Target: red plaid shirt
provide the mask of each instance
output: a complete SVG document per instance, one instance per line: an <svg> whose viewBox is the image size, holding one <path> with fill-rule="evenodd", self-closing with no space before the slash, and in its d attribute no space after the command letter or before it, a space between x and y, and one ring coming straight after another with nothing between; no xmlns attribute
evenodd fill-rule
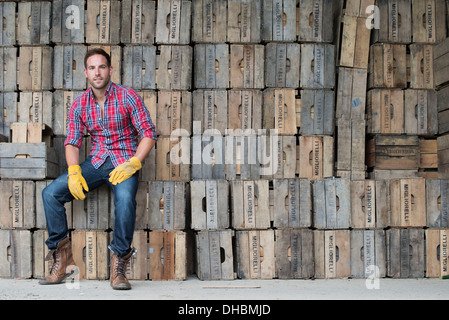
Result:
<svg viewBox="0 0 449 320"><path fill-rule="evenodd" d="M146 108L140 96L132 89L122 85L110 82L106 92L106 100L104 104L104 116L102 120L101 115L101 110L100 105L96 102L91 87L87 90L73 102L69 113L68 120L67 137L65 141L65 145L70 144L80 148L82 143L84 129L85 127L91 136L91 147L92 163L95 168L99 168L104 162L109 155L115 167L129 159L135 154L138 144L138 135L143 138L148 137L157 140L155 128L150 116L149 112Z"/></svg>

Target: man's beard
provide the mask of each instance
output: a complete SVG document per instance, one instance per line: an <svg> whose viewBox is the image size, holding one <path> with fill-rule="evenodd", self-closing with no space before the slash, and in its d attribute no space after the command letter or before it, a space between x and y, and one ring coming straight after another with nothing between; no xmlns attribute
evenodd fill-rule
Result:
<svg viewBox="0 0 449 320"><path fill-rule="evenodd" d="M106 77L108 78L96 78L90 81L89 82L92 87L96 89L103 89L107 87L110 81L110 77ZM101 79L101 82L96 82L95 79Z"/></svg>

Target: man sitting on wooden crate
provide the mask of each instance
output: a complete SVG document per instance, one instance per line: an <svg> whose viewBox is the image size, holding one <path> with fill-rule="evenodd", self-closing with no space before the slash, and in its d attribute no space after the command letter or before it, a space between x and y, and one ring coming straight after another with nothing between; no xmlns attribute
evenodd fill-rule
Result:
<svg viewBox="0 0 449 320"><path fill-rule="evenodd" d="M114 193L115 215L115 224L113 238L109 248L113 252L111 267L111 285L113 289L132 289L125 275L128 263L135 251L131 248L136 216L136 196L138 185L138 176L137 171L141 169L141 163L154 146L157 139L155 128L148 111L140 97L133 89L111 82L112 69L110 57L104 50L96 48L88 51L85 57L85 75L91 87L73 102L68 118L67 137L65 141L65 151L68 171L51 183L42 193L49 237L45 242L50 250L49 259L53 256L54 262L50 275L40 281L40 284L59 284L72 274L66 272L67 267L74 264L71 249L64 203L77 199L85 199L84 191L87 192L107 183ZM82 144L84 127L91 136L91 152L83 163L79 164L79 150ZM138 135L142 138L138 144Z"/></svg>

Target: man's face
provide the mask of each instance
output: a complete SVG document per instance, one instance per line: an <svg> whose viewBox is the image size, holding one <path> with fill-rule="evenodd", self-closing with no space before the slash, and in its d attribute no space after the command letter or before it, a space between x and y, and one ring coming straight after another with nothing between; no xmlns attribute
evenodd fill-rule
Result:
<svg viewBox="0 0 449 320"><path fill-rule="evenodd" d="M84 70L87 79L89 83L93 88L98 89L105 89L109 84L112 73L112 66L108 67L106 58L100 54L95 54L87 59L86 64L87 66Z"/></svg>

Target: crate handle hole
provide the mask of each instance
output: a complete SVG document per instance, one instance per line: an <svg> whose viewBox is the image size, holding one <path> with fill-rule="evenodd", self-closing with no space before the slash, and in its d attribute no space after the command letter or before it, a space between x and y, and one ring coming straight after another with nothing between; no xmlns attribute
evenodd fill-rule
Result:
<svg viewBox="0 0 449 320"><path fill-rule="evenodd" d="M364 260L364 247L362 246L360 250L360 258L363 262Z"/></svg>
<svg viewBox="0 0 449 320"><path fill-rule="evenodd" d="M363 213L365 213L366 204L365 203L365 195L363 195L360 197L361 203L361 208Z"/></svg>
<svg viewBox="0 0 449 320"><path fill-rule="evenodd" d="M287 252L288 261L291 261L291 247L288 247Z"/></svg>
<svg viewBox="0 0 449 320"><path fill-rule="evenodd" d="M226 257L225 250L223 247L220 247L220 259L221 263L224 263L226 261Z"/></svg>
<svg viewBox="0 0 449 320"><path fill-rule="evenodd" d="M203 212L207 212L207 204L206 197L203 197L202 202L202 210Z"/></svg>
<svg viewBox="0 0 449 320"><path fill-rule="evenodd" d="M442 209L441 202L442 204L441 200L441 196L440 195L437 199L437 207L440 212Z"/></svg>
<svg viewBox="0 0 449 320"><path fill-rule="evenodd" d="M241 74L244 74L244 59L241 59L239 65Z"/></svg>
<svg viewBox="0 0 449 320"><path fill-rule="evenodd" d="M314 110L315 108L313 104L310 108L310 117L313 121L314 120L315 110Z"/></svg>
<svg viewBox="0 0 449 320"><path fill-rule="evenodd" d="M438 261L440 261L441 257L440 245L437 245L436 252L436 256Z"/></svg>
<svg viewBox="0 0 449 320"><path fill-rule="evenodd" d="M215 71L218 75L220 68L220 64L218 60L215 60Z"/></svg>

